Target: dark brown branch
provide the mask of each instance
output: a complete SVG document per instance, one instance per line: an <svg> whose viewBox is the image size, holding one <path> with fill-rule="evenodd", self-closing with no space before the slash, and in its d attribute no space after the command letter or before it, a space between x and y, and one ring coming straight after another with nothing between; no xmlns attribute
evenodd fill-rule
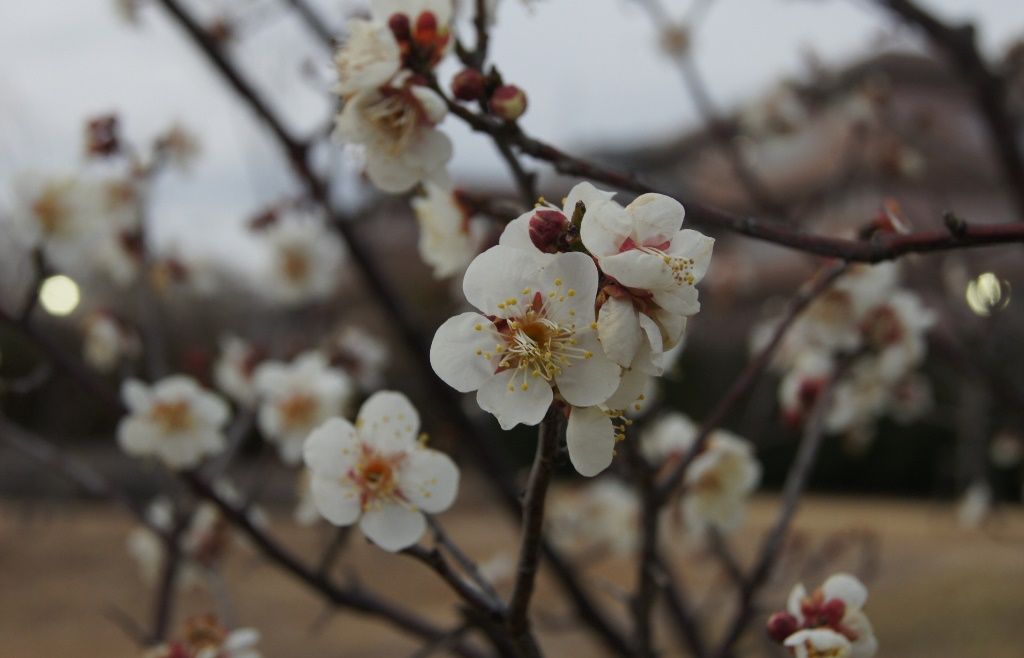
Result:
<svg viewBox="0 0 1024 658"><path fill-rule="evenodd" d="M428 567L450 586L452 590L462 598L465 602L498 621L504 616L504 606L500 600L493 599L481 590L467 583L451 566L438 549L427 549L416 544L402 551L402 554L410 556Z"/></svg>
<svg viewBox="0 0 1024 658"><path fill-rule="evenodd" d="M975 28L972 24L950 25L942 21L912 0L875 0L881 5L924 34L932 44L944 52L955 66L964 82L971 89L976 104L986 126L994 155L999 163L1008 189L1013 199L1018 214L1024 214L1024 161L1019 144L1017 128L1007 108L1007 81L991 68L978 49Z"/></svg>
<svg viewBox="0 0 1024 658"><path fill-rule="evenodd" d="M231 523L242 531L260 550L263 555L333 604L357 612L383 618L412 635L432 641L448 636L448 631L437 627L414 613L356 587L341 589L306 566L254 524L245 510L237 508L217 494L211 486L195 474L183 474L182 478L198 496L212 502ZM467 658L482 658L482 653L466 645L457 645L452 651Z"/></svg>
<svg viewBox="0 0 1024 658"><path fill-rule="evenodd" d="M840 366L818 397L805 427L803 437L784 484L778 517L760 545L754 565L739 592L739 608L735 617L730 625L716 654L720 658L731 655L733 647L742 635L754 613L754 600L760 589L770 577L802 495L810 477L816 458L825 436L825 420L830 406L835 385L845 372L848 362Z"/></svg>
<svg viewBox="0 0 1024 658"><path fill-rule="evenodd" d="M454 542L437 519L427 514L428 524L433 532L437 544L448 552L465 572L484 593L493 600L500 601L501 598L490 582L480 573L478 565Z"/></svg>
<svg viewBox="0 0 1024 658"><path fill-rule="evenodd" d="M522 531L516 578L508 606L508 627L515 638L524 638L529 635L529 623L528 616L530 601L533 595L540 559L546 498L564 421L561 407L555 404L548 412L539 428L536 452L525 494Z"/></svg>
<svg viewBox="0 0 1024 658"><path fill-rule="evenodd" d="M634 655L640 658L648 658L654 655L653 641L652 614L658 590L658 535L661 501L657 495L654 471L641 453L635 438L620 445L627 458L630 474L638 494L639 502L640 548L636 561L636 586L632 599Z"/></svg>
<svg viewBox="0 0 1024 658"><path fill-rule="evenodd" d="M838 263L819 275L812 285L794 298L767 345L752 359L703 422L691 448L663 479L659 489L659 495L668 496L681 484L688 468L697 457L715 429L720 426L728 414L750 391L760 376L767 367L785 335L800 314L821 294L827 290L837 278L843 274L848 266L844 263Z"/></svg>

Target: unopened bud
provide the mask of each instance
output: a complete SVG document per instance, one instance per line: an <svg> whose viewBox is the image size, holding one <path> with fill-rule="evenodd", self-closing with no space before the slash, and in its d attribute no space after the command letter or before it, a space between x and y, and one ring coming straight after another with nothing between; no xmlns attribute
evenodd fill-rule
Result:
<svg viewBox="0 0 1024 658"><path fill-rule="evenodd" d="M534 213L529 222L529 235L534 245L541 251L547 253L555 253L559 251L558 246L569 225L565 215L558 211L544 209Z"/></svg>
<svg viewBox="0 0 1024 658"><path fill-rule="evenodd" d="M787 612L776 612L769 618L766 628L768 634L775 642L782 643L787 638L798 630L799 626L798 620L791 614Z"/></svg>
<svg viewBox="0 0 1024 658"><path fill-rule="evenodd" d="M116 115L111 114L89 120L86 127L86 150L88 155L102 157L114 155L120 150L119 129L119 123Z"/></svg>
<svg viewBox="0 0 1024 658"><path fill-rule="evenodd" d="M836 627L843 619L845 612L845 602L837 598L831 598L820 608L820 618L824 625Z"/></svg>
<svg viewBox="0 0 1024 658"><path fill-rule="evenodd" d="M456 75L451 82L451 89L453 94L457 99L465 101L473 101L482 98L485 92L486 83L484 75L478 69L466 68Z"/></svg>
<svg viewBox="0 0 1024 658"><path fill-rule="evenodd" d="M411 39L411 26L409 16L403 13L396 13L391 15L388 21L388 25L393 34L398 42L404 42Z"/></svg>
<svg viewBox="0 0 1024 658"><path fill-rule="evenodd" d="M430 11L425 11L420 13L416 20L414 35L416 43L427 46L433 45L438 33L438 24L437 19L434 13Z"/></svg>
<svg viewBox="0 0 1024 658"><path fill-rule="evenodd" d="M502 85L496 89L492 95L490 102L490 109L492 113L501 118L509 121L513 121L517 119L524 113L527 108L527 98L525 93L518 87L514 85Z"/></svg>

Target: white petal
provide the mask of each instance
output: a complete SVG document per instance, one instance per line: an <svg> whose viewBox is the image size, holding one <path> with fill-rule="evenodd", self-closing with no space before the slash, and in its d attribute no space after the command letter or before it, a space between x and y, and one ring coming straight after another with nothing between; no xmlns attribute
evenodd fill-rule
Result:
<svg viewBox="0 0 1024 658"><path fill-rule="evenodd" d="M598 269L591 257L582 253L574 252L557 254L549 258L541 274L539 284L546 293L555 292L555 296L547 296L549 317L561 324L589 325L594 319L594 308L598 282ZM562 285L556 285L559 280Z"/></svg>
<svg viewBox="0 0 1024 658"><path fill-rule="evenodd" d="M645 252L638 249L632 249L619 253L600 258L601 269L626 287L650 290L664 288L675 284L670 265L665 263L662 256Z"/></svg>
<svg viewBox="0 0 1024 658"><path fill-rule="evenodd" d="M361 506L359 489L347 478L328 477L314 473L311 479L310 491L317 511L326 519L333 524L339 526L351 525L360 516Z"/></svg>
<svg viewBox="0 0 1024 658"><path fill-rule="evenodd" d="M612 361L623 367L627 367L633 362L644 336L641 330L636 311L631 302L626 300L610 298L601 306L598 316L598 335L605 352Z"/></svg>
<svg viewBox="0 0 1024 658"><path fill-rule="evenodd" d="M691 271L696 282L702 281L710 263L715 240L694 230L686 229L676 234L667 253L671 256L679 258L690 258L694 260Z"/></svg>
<svg viewBox="0 0 1024 658"><path fill-rule="evenodd" d="M498 340L493 329L493 324L488 318L477 313L468 312L452 317L438 328L430 347L430 362L435 372L446 384L461 392L467 392L475 390L495 372L498 359L484 357L483 352L492 353Z"/></svg>
<svg viewBox="0 0 1024 658"><path fill-rule="evenodd" d="M420 173L410 164L400 157L375 149L368 148L366 152L366 174L374 185L382 191L395 194L409 191L420 179Z"/></svg>
<svg viewBox="0 0 1024 658"><path fill-rule="evenodd" d="M803 622L803 616L801 608L801 601L807 597L807 590L803 584L798 584L793 587L787 600L787 608L788 612L796 617L799 621Z"/></svg>
<svg viewBox="0 0 1024 658"><path fill-rule="evenodd" d="M640 244L644 245L657 246L671 241L682 225L685 212L683 206L673 198L661 194L647 193L638 197L625 208L633 219L635 240Z"/></svg>
<svg viewBox="0 0 1024 658"><path fill-rule="evenodd" d="M522 290L529 288L536 289L545 261L539 255L524 250L502 246L495 246L482 253L473 260L468 267L463 281L463 290L468 302L485 314L507 318L510 310L497 307L510 297L519 297Z"/></svg>
<svg viewBox="0 0 1024 658"><path fill-rule="evenodd" d="M565 366L555 378L560 392L567 402L574 406L587 407L602 403L614 394L620 385L621 368L606 357L594 331L578 335L577 347L591 352L591 357L572 361L570 365Z"/></svg>
<svg viewBox="0 0 1024 658"><path fill-rule="evenodd" d="M413 85L410 89L412 94L420 104L426 118L431 124L436 124L442 120L447 113L447 106L444 100L434 91L426 87L419 85Z"/></svg>
<svg viewBox="0 0 1024 658"><path fill-rule="evenodd" d="M610 256L618 253L623 243L631 236L633 227L632 220L624 208L614 202L599 203L595 208L588 204L581 226L580 233L582 241L587 250L599 258ZM567 213L572 213L572 209L567 207Z"/></svg>
<svg viewBox="0 0 1024 658"><path fill-rule="evenodd" d="M554 397L550 385L540 377L520 375L516 369L510 369L495 375L482 384L477 393L477 401L480 408L494 415L503 429L508 430L518 424L537 425L543 418ZM527 391L521 388L525 380Z"/></svg>
<svg viewBox="0 0 1024 658"><path fill-rule="evenodd" d="M123 384L121 390L121 398L125 405L133 412L140 412L148 409L152 402L152 396L149 387L138 379L128 379Z"/></svg>
<svg viewBox="0 0 1024 658"><path fill-rule="evenodd" d="M654 301L666 311L685 316L694 315L700 311L700 305L698 291L693 287L685 284L652 291Z"/></svg>
<svg viewBox="0 0 1024 658"><path fill-rule="evenodd" d="M332 418L313 431L305 441L303 449L304 462L312 472L339 479L347 474L358 457L360 448L355 428L346 420L339 418Z"/></svg>
<svg viewBox="0 0 1024 658"><path fill-rule="evenodd" d="M619 387L603 404L606 408L614 410L634 410L640 396L646 389L650 375L638 369L623 369Z"/></svg>
<svg viewBox="0 0 1024 658"><path fill-rule="evenodd" d="M823 593L827 599L839 599L844 602L848 611L860 610L866 602L868 594L866 587L854 576L844 573L839 573L828 578L822 586Z"/></svg>
<svg viewBox="0 0 1024 658"><path fill-rule="evenodd" d="M420 427L420 421L418 413L405 395L391 391L379 391L371 396L363 405L359 412L356 424L358 434L363 441L388 452L413 447L416 443Z"/></svg>
<svg viewBox="0 0 1024 658"><path fill-rule="evenodd" d="M386 503L378 507L367 511L363 516L360 522L360 528L366 536L384 550L391 552L396 552L415 544L426 530L426 522L422 512L410 510L398 504Z"/></svg>
<svg viewBox="0 0 1024 658"><path fill-rule="evenodd" d="M400 478L400 489L407 500L420 509L432 514L441 512L449 508L454 501L458 490L459 478L459 470L451 459L445 454L435 450L423 448L410 452L403 463Z"/></svg>
<svg viewBox="0 0 1024 658"><path fill-rule="evenodd" d="M529 226L531 219L535 214L535 210L531 210L521 215L507 224L500 237L498 243L499 245L523 249L533 252L541 253L534 244L529 234Z"/></svg>
<svg viewBox="0 0 1024 658"><path fill-rule="evenodd" d="M127 454L135 456L148 454L152 453L160 439L159 430L151 425L148 421L140 418L128 417L121 421L118 427L118 441L120 446Z"/></svg>
<svg viewBox="0 0 1024 658"><path fill-rule="evenodd" d="M588 477L596 476L610 465L614 455L615 431L611 419L597 407L572 408L567 424L566 439L570 459L577 472Z"/></svg>

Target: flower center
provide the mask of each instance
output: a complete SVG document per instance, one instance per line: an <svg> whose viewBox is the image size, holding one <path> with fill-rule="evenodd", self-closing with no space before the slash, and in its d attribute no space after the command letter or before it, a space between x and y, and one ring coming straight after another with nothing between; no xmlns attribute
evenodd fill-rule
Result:
<svg viewBox="0 0 1024 658"><path fill-rule="evenodd" d="M866 319L863 325L863 330L869 344L877 349L881 349L889 345L897 343L904 335L904 327L896 313L888 306L881 306L873 311Z"/></svg>
<svg viewBox="0 0 1024 658"><path fill-rule="evenodd" d="M362 459L350 473L349 477L360 488L361 507L365 510L370 507L377 501L393 499L401 495L398 490L397 473L397 468L404 455L384 455L376 452L364 446Z"/></svg>
<svg viewBox="0 0 1024 658"><path fill-rule="evenodd" d="M32 205L32 211L46 236L51 236L60 232L67 223L68 210L62 202L61 195L58 189L51 187L45 190L37 197Z"/></svg>
<svg viewBox="0 0 1024 658"><path fill-rule="evenodd" d="M363 108L364 114L376 131L390 147L390 152L396 155L405 151L417 128L423 119L423 112L414 96L406 90L387 88L381 91L381 98L370 103Z"/></svg>
<svg viewBox="0 0 1024 658"><path fill-rule="evenodd" d="M304 392L300 392L287 397L277 405L284 425L289 428L300 429L307 427L315 421L318 404L316 399L311 395Z"/></svg>
<svg viewBox="0 0 1024 658"><path fill-rule="evenodd" d="M311 271L311 266L309 258L305 250L297 247L283 247L281 253L281 270L287 280L296 284L301 283L308 279Z"/></svg>
<svg viewBox="0 0 1024 658"><path fill-rule="evenodd" d="M165 434L171 434L183 432L191 429L194 424L194 420L188 403L184 401L157 402L152 408L149 415L151 420L160 427Z"/></svg>

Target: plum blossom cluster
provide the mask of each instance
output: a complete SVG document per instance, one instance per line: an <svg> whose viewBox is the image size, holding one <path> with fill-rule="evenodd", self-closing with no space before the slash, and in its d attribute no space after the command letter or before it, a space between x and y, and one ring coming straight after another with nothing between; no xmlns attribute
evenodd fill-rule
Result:
<svg viewBox="0 0 1024 658"><path fill-rule="evenodd" d="M797 658L870 658L877 653L878 643L871 625L863 610L868 594L864 585L854 576L840 573L829 577L820 588L809 594L803 585L795 585L789 597L786 611L773 614L768 621L767 630L770 637L787 648Z"/></svg>
<svg viewBox="0 0 1024 658"><path fill-rule="evenodd" d="M460 392L476 391L479 407L495 416L503 429L540 423L554 400L569 414L566 435L570 459L580 474L591 476L603 471L611 462L616 441L622 439L625 410L641 399L650 378L662 374L668 358L665 354L681 342L688 318L700 310L696 287L710 264L713 240L691 229L682 229L684 208L670 197L645 193L625 207L612 200L614 195L585 182L573 187L561 208L543 203L509 223L496 246L475 257L466 270L462 289L468 302L478 310L452 317L439 328L431 345L431 366L444 381Z"/></svg>
<svg viewBox="0 0 1024 658"><path fill-rule="evenodd" d="M149 649L142 654L142 658L261 658L262 654L259 650L260 632L251 628L242 628L231 630L222 625L215 615L206 614L188 618L179 636L168 642Z"/></svg>
<svg viewBox="0 0 1024 658"><path fill-rule="evenodd" d="M827 411L825 422L828 431L847 435L861 444L872 437L875 420L887 414L903 422L910 422L929 409L931 398L929 383L915 371L927 353L926 332L935 324L935 316L912 291L898 287L898 271L893 263L857 266L811 304L791 328L776 354L773 367L782 374L779 401L785 420L793 425L802 422L835 369L839 357L853 355L857 357L849 372L835 387L832 405ZM762 345L773 330L776 321L770 321L755 329L752 341L755 350Z"/></svg>
<svg viewBox="0 0 1024 658"><path fill-rule="evenodd" d="M631 553L636 549L639 535L638 500L634 490L618 479L606 477L601 477L566 495L557 498L551 503L549 524L552 541L561 548L579 553L592 555L607 552L620 555Z"/></svg>
<svg viewBox="0 0 1024 658"><path fill-rule="evenodd" d="M742 520L747 500L759 484L762 470L749 442L725 430L719 429L713 432L686 472L682 502L682 515L690 532L700 533L711 527L719 532L727 532L738 527ZM642 434L641 449L646 459L656 466L680 459L692 449L697 435L697 427L686 415L672 411L655 420Z"/></svg>
<svg viewBox="0 0 1024 658"><path fill-rule="evenodd" d="M320 215L298 208L289 207L267 211L250 223L250 227L266 244L269 251L262 289L271 300L286 305L297 305L322 301L329 297L338 287L340 274L345 261L345 253L338 237L331 233Z"/></svg>
<svg viewBox="0 0 1024 658"><path fill-rule="evenodd" d="M363 535L385 550L395 552L415 544L426 530L425 514L435 514L447 510L454 501L458 489L459 471L453 461L443 453L426 447L419 435L420 423L419 414L403 394L380 390L362 405L354 424L342 418L331 418L311 433L304 446L304 459L310 475L310 495L318 513L334 525L347 526L358 522Z"/></svg>

